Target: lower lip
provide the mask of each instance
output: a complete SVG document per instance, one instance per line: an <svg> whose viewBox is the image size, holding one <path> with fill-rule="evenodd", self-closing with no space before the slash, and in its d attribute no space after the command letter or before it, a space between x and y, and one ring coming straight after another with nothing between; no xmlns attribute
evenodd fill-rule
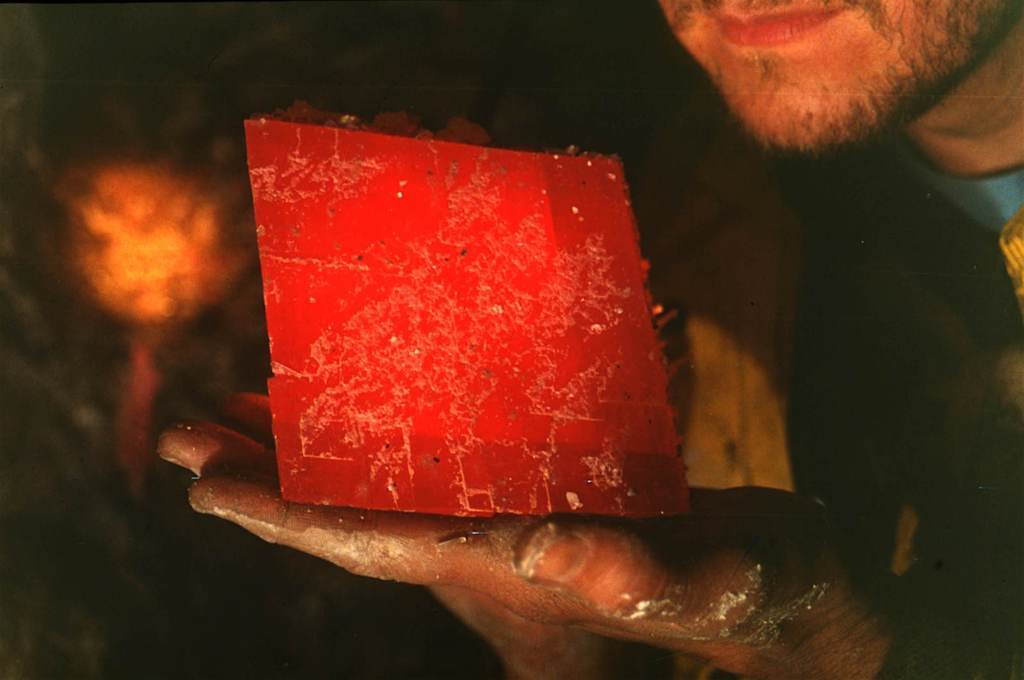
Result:
<svg viewBox="0 0 1024 680"><path fill-rule="evenodd" d="M796 41L825 24L839 14L841 10L761 16L752 20L743 20L731 17L720 17L719 22L727 39L736 45L761 47L782 45Z"/></svg>

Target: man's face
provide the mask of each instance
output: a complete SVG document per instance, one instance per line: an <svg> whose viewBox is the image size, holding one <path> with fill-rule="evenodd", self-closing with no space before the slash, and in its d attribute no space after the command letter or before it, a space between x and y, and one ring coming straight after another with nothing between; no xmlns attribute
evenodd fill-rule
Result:
<svg viewBox="0 0 1024 680"><path fill-rule="evenodd" d="M823 150L855 142L888 125L905 121L929 108L1009 25L1019 0L659 0L676 36L710 75L736 115L756 138L771 147L804 151Z"/></svg>

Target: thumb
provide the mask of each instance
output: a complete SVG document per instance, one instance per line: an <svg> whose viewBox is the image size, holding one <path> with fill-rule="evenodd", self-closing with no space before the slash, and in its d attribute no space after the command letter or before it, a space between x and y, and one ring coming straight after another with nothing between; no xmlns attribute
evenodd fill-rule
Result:
<svg viewBox="0 0 1024 680"><path fill-rule="evenodd" d="M551 521L541 525L524 534L517 547L515 559L516 573L529 582L575 596L589 606L604 614L628 618L649 607L646 603L663 597L669 588L670 576L665 568L654 559L639 538L631 534L597 526L566 525Z"/></svg>
<svg viewBox="0 0 1024 680"><path fill-rule="evenodd" d="M817 515L793 499L749 489L745 492L708 494L708 501L728 501L728 513L708 502L693 516L647 523L615 524L557 518L526 530L515 545L515 574L532 584L570 595L594 615L592 621L619 627L647 622L660 628L667 626L690 639L757 638L774 634L778 624L812 608L836 574L822 555L828 552L822 543Z"/></svg>

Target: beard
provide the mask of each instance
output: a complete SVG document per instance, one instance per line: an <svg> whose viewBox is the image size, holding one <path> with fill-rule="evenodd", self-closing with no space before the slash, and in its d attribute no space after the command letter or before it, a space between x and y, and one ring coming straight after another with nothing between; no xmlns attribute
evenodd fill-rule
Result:
<svg viewBox="0 0 1024 680"><path fill-rule="evenodd" d="M674 31L708 73L741 125L768 150L821 154L837 150L898 130L940 102L993 51L1020 17L1023 0L909 0L903 4L892 0L822 0L819 9L843 9L860 18L855 51L840 42L825 47L818 60L794 61L771 49L746 50L740 55L714 50L692 35L711 24L710 13L716 10L754 13L807 8L807 3L787 0L662 0L663 9Z"/></svg>

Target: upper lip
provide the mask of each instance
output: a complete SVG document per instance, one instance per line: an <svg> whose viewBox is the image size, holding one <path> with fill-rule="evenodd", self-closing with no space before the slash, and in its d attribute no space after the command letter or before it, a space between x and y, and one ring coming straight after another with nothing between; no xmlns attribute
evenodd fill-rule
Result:
<svg viewBox="0 0 1024 680"><path fill-rule="evenodd" d="M732 23L744 24L750 26L807 17L832 14L840 11L840 7L826 7L818 5L770 11L744 13L732 11L718 13L719 20Z"/></svg>
<svg viewBox="0 0 1024 680"><path fill-rule="evenodd" d="M804 34L811 31L829 20L843 9L819 7L788 7L783 11L771 11L744 14L726 13L718 13L717 19L727 39L739 45L767 47L789 43L799 39Z"/></svg>

